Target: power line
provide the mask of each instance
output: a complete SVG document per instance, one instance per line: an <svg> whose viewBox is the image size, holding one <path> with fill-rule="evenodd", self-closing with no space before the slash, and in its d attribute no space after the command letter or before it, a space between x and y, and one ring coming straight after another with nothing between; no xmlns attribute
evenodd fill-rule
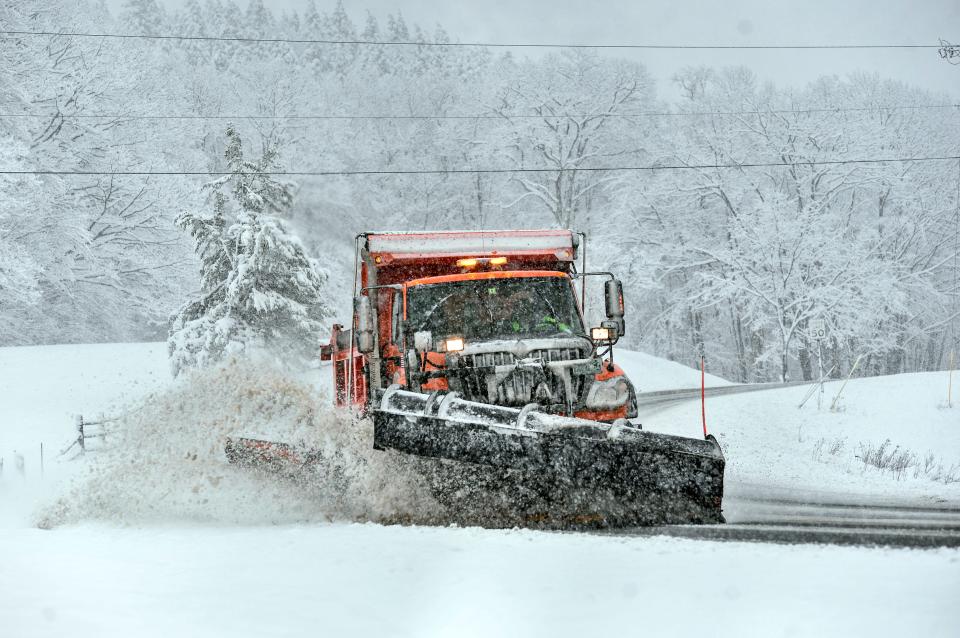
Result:
<svg viewBox="0 0 960 638"><path fill-rule="evenodd" d="M111 33L107 32L94 33L84 32L30 31L2 30L0 34L7 36L53 36L125 39L229 42L250 43L401 46L438 47L534 48L624 49L663 49L670 50L685 49L708 50L819 50L856 49L940 49L942 44L919 44L911 43L889 44L830 44L758 45L624 44L550 43L444 42L345 40L294 38L263 38L232 36L204 36L196 35Z"/></svg>
<svg viewBox="0 0 960 638"><path fill-rule="evenodd" d="M844 160L819 160L769 163L765 162L714 164L686 164L664 165L561 168L518 168L468 169L358 170L252 172L244 174L296 177L313 176L352 176L407 175L494 174L577 172L624 172L758 168L769 168L799 166L814 166L942 161L960 161L960 156L940 156L939 157L879 158ZM231 171L102 171L70 170L0 170L0 175L103 176L205 176L212 177L233 175Z"/></svg>
<svg viewBox="0 0 960 638"><path fill-rule="evenodd" d="M880 105L865 107L833 107L798 109L781 109L738 111L651 111L631 113L558 114L512 114L440 115L360 114L348 115L326 114L255 115L249 114L217 115L195 114L133 114L111 113L74 114L52 113L0 113L0 118L45 119L57 116L69 119L172 120L321 120L342 121L365 120L484 120L564 118L581 119L592 117L612 117L619 118L732 116L778 114L803 114L919 110L960 109L960 104L938 104L934 105Z"/></svg>

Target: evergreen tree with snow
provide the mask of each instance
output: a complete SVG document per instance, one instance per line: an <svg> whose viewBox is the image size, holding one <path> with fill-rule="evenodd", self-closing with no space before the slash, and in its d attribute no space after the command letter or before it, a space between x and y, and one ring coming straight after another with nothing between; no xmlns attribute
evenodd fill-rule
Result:
<svg viewBox="0 0 960 638"><path fill-rule="evenodd" d="M225 153L229 174L204 186L210 192L213 209L212 216L185 212L178 217L177 224L193 237L201 264L201 291L199 297L186 304L172 319L168 345L174 376L186 368L210 365L228 356L256 351L267 351L287 362L303 362L315 354L330 313L325 301L326 273L306 255L303 247L282 218L292 205L291 185L274 179L269 173L277 171L277 153L269 148L258 162L244 159L241 137L229 126Z"/></svg>

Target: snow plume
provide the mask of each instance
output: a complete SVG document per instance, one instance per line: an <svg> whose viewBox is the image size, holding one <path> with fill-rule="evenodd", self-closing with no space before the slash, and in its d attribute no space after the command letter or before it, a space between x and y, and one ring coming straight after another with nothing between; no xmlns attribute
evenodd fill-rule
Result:
<svg viewBox="0 0 960 638"><path fill-rule="evenodd" d="M89 456L90 463L55 502L42 509L36 523L44 528L91 519L131 524L186 520L204 523L248 524L338 520L389 522L430 522L438 510L404 460L388 453L373 451L370 420L355 421L347 411L333 410L327 396L270 365L237 359L185 375L167 391L150 396L112 426L117 438L103 451ZM227 437L244 436L298 444L320 451L324 460L297 482L227 464L224 448Z"/></svg>

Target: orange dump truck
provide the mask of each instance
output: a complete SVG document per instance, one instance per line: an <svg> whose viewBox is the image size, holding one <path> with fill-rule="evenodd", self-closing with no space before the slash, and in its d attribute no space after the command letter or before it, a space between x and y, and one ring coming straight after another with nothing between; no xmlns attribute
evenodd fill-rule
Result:
<svg viewBox="0 0 960 638"><path fill-rule="evenodd" d="M356 314L357 344L351 349L349 335L336 325L330 345L324 348L324 357L333 359L338 404L354 403L365 407L377 391L394 384L416 392L456 392L461 399L518 408L533 404L545 412L608 422L636 416L636 396L632 385L615 362L597 357L598 349L609 351L623 329L623 306L618 282L611 277L608 326L586 330L573 277L583 275L576 272L577 236L569 231L545 230L500 232L377 233L364 236L360 251L360 287Z"/></svg>
<svg viewBox="0 0 960 638"><path fill-rule="evenodd" d="M565 229L410 233L368 233L357 236L354 311L350 330L335 324L329 344L322 347L321 359L332 361L336 406L353 407L374 420L374 446L418 457L436 497L472 523L563 527L721 521L724 458L714 438L692 439L647 432L629 421L637 416L636 389L613 358L613 346L625 331L622 285L611 273L586 272L582 236ZM592 281L603 284L605 320L592 327L585 325L585 294ZM241 459L244 444L262 456L264 441L233 441L233 455Z"/></svg>

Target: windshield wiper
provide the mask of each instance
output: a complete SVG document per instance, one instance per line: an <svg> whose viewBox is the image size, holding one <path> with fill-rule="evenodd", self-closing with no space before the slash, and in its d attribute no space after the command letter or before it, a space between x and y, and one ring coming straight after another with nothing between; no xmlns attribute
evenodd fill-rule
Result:
<svg viewBox="0 0 960 638"><path fill-rule="evenodd" d="M480 288L474 288L479 304L483 309L486 313L489 321L493 321L495 318L492 312L489 307L485 302L483 295Z"/></svg>
<svg viewBox="0 0 960 638"><path fill-rule="evenodd" d="M543 292L540 288L540 286L533 286L533 289L543 303L546 305L550 312L550 316L554 317L554 318L559 320L555 309Z"/></svg>

